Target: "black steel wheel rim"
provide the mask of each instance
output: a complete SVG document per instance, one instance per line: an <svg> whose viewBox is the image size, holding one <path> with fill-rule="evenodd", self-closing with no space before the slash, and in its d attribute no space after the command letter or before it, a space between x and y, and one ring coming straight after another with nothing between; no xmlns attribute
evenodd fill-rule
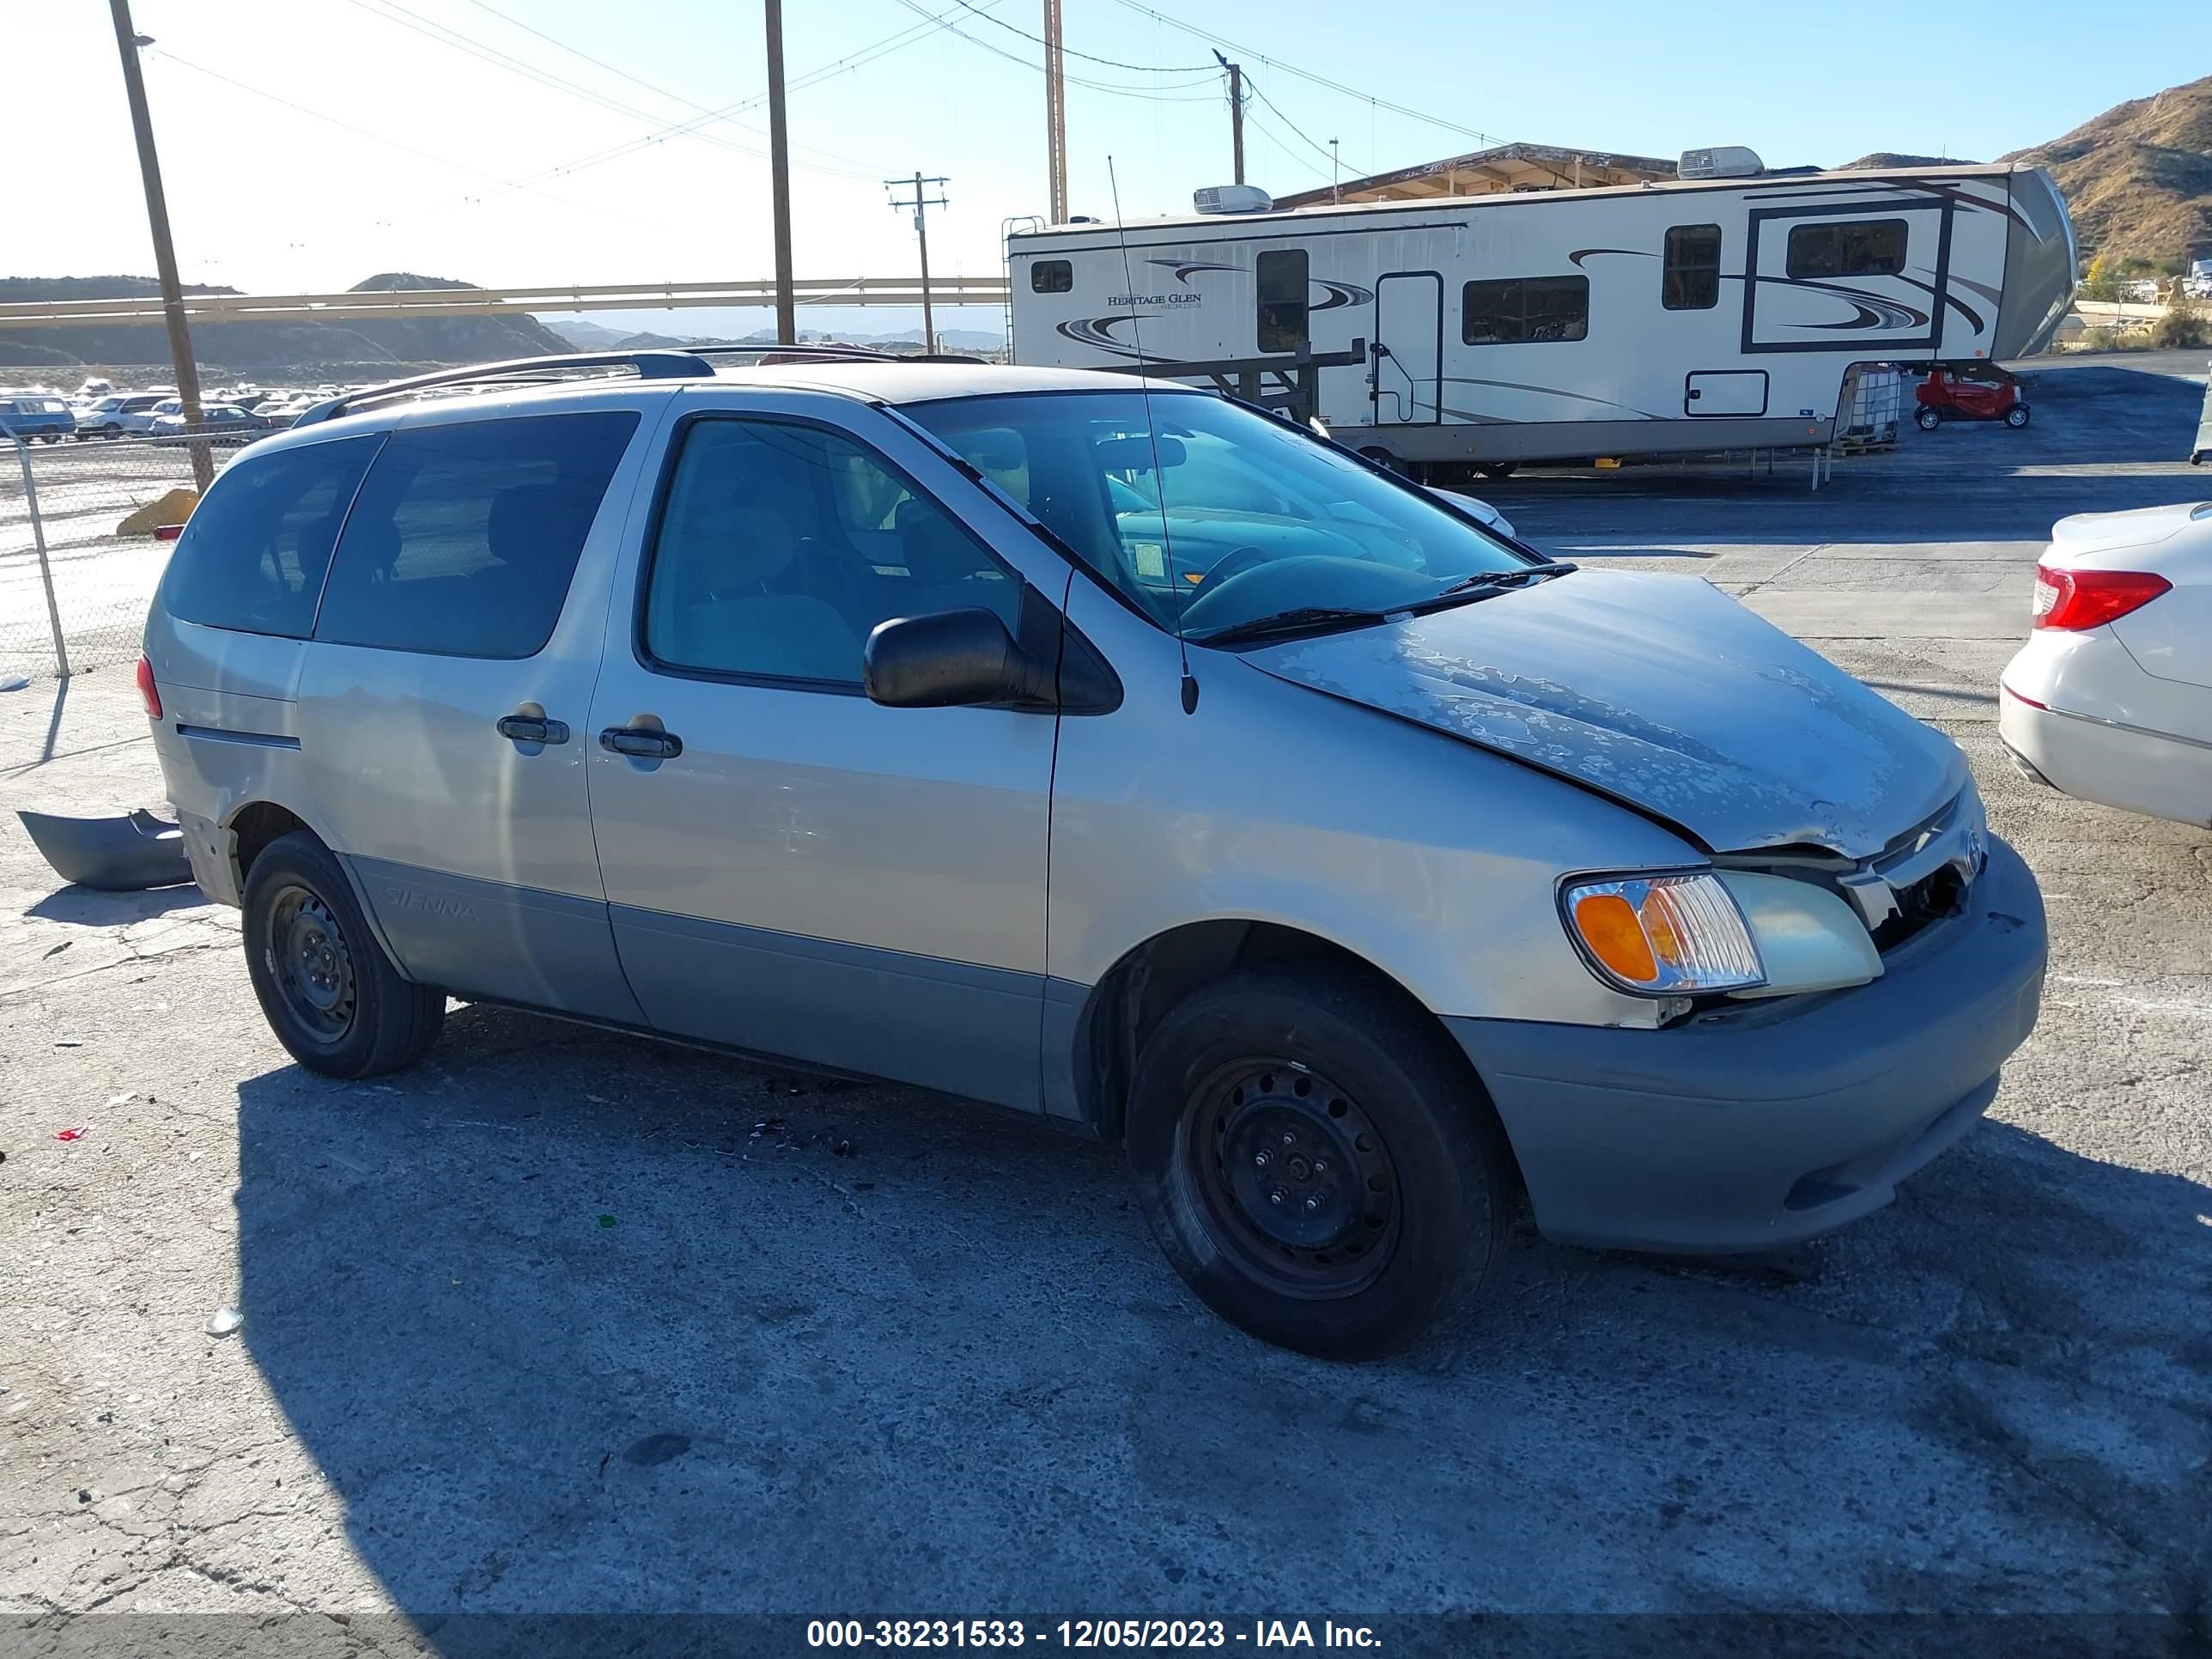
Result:
<svg viewBox="0 0 2212 1659"><path fill-rule="evenodd" d="M1398 1174L1380 1133L1356 1097L1308 1067L1280 1058L1255 1057L1219 1067L1197 1091L1185 1116L1182 1156L1212 1237L1252 1276L1283 1293L1316 1299L1339 1298L1366 1289L1382 1273L1398 1239L1402 1208Z"/></svg>
<svg viewBox="0 0 2212 1659"><path fill-rule="evenodd" d="M326 1042L343 1036L350 1026L356 1004L356 982L350 952L333 911L319 896L301 885L284 886L270 907L264 950L265 965L289 1013L307 1030Z"/></svg>

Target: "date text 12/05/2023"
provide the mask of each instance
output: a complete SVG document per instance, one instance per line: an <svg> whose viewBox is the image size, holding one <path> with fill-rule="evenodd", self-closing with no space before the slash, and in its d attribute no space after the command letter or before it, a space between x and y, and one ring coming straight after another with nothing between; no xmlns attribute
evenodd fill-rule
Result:
<svg viewBox="0 0 2212 1659"><path fill-rule="evenodd" d="M1380 1644L1371 1626L1303 1619L1258 1619L1244 1621L1123 1617L1038 1620L992 1619L815 1620L807 1622L806 1638L809 1648L1014 1649L1039 1646L1079 1650L1224 1648L1235 1644L1260 1649L1332 1648L1372 1650Z"/></svg>

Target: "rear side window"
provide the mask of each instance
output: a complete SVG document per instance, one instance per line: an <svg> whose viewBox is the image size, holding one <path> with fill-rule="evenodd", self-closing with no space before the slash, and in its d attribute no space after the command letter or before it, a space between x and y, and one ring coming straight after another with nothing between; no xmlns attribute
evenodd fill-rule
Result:
<svg viewBox="0 0 2212 1659"><path fill-rule="evenodd" d="M167 613L179 620L239 631L302 638L311 631L334 543L356 489L382 441L380 435L366 435L242 458L223 471L187 521L164 577L161 600Z"/></svg>
<svg viewBox="0 0 2212 1659"><path fill-rule="evenodd" d="M1308 254L1304 249L1268 251L1258 254L1255 263L1257 296L1257 347L1262 352L1293 351L1306 345L1309 339L1308 311Z"/></svg>
<svg viewBox="0 0 2212 1659"><path fill-rule="evenodd" d="M1662 307L1672 311L1715 308L1719 300L1722 232L1717 224L1674 226L1665 233L1662 264Z"/></svg>
<svg viewBox="0 0 2212 1659"><path fill-rule="evenodd" d="M1031 291L1038 293L1063 293L1071 291L1073 284L1072 262L1067 260L1039 260L1030 266Z"/></svg>
<svg viewBox="0 0 2212 1659"><path fill-rule="evenodd" d="M1787 274L1792 280L1900 274L1905 268L1909 230L1904 219L1798 225L1790 231L1787 246Z"/></svg>
<svg viewBox="0 0 2212 1659"><path fill-rule="evenodd" d="M428 426L394 432L368 473L337 550L314 637L320 641L446 655L507 659L527 658L544 647L562 610L582 544L639 418L633 411L599 411Z"/></svg>

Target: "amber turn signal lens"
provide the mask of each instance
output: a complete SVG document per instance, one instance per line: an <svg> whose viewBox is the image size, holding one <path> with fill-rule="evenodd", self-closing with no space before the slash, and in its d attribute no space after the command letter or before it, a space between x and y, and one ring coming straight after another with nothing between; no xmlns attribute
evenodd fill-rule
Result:
<svg viewBox="0 0 2212 1659"><path fill-rule="evenodd" d="M1659 978L1657 962L1636 911L1626 898L1616 893L1587 894L1575 902L1573 912L1576 927L1585 944L1603 965L1620 978L1638 984L1651 984Z"/></svg>

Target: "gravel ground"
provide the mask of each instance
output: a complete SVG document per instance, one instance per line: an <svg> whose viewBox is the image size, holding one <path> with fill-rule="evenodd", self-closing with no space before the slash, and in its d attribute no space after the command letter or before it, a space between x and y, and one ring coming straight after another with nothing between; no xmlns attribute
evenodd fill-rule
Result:
<svg viewBox="0 0 2212 1659"><path fill-rule="evenodd" d="M2170 1651L2212 1634L2212 1115L2201 1073L2212 1030L2211 837L2052 796L2006 765L1995 733L1995 675L2022 632L2037 541L2060 512L2192 498L2209 486L2171 459L2193 424L2198 387L2161 368L2075 362L2039 374L2032 429L1948 428L1839 468L1832 489L1707 471L1521 476L1490 492L1529 537L1571 556L1706 574L1960 741L2004 833L2043 879L2054 934L2048 1003L1984 1127L1907 1186L1894 1206L1789 1257L1735 1268L1586 1253L1522 1236L1481 1317L1389 1364L1336 1367L1261 1347L1203 1312L1152 1247L1111 1151L912 1090L824 1084L491 1009L461 1009L421 1070L368 1085L323 1080L288 1063L255 1010L228 914L185 890L118 897L60 890L11 819L0 826L0 1604L59 1632L83 1611L228 1612L365 1644L374 1615L514 1612L1775 1612L2166 1614ZM161 800L126 670L0 697L0 802L90 812ZM210 1337L209 1316L233 1306L243 1328Z"/></svg>

